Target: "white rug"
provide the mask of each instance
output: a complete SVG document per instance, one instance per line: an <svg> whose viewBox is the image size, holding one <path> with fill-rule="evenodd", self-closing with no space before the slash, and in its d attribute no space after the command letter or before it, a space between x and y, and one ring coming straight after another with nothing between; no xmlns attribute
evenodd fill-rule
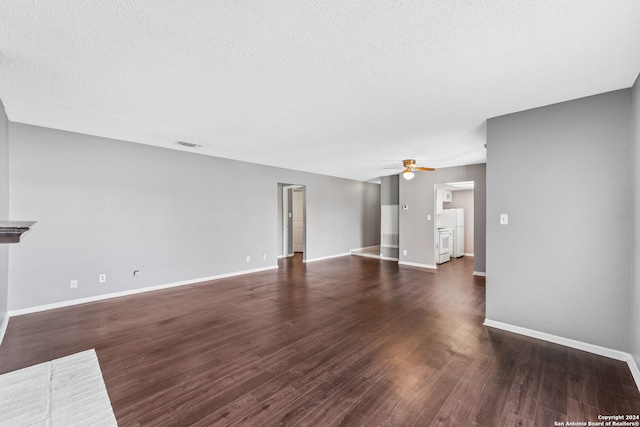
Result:
<svg viewBox="0 0 640 427"><path fill-rule="evenodd" d="M118 426L116 421L106 389L95 350L93 349L12 372L0 375L0 426Z"/></svg>

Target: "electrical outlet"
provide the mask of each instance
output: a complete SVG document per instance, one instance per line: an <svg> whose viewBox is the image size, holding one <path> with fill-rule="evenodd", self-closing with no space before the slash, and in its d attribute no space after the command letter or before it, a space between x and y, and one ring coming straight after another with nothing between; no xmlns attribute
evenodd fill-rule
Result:
<svg viewBox="0 0 640 427"><path fill-rule="evenodd" d="M78 286L78 280L71 280L70 283L70 288L73 289L77 288Z"/></svg>
<svg viewBox="0 0 640 427"><path fill-rule="evenodd" d="M407 250L403 250L403 255L407 256L405 255L407 255Z"/></svg>
<svg viewBox="0 0 640 427"><path fill-rule="evenodd" d="M99 283L105 283L107 279L106 276L106 274L100 274L99 277Z"/></svg>
<svg viewBox="0 0 640 427"><path fill-rule="evenodd" d="M140 276L140 272L139 270L135 270L133 273L133 277L135 278L139 278Z"/></svg>
<svg viewBox="0 0 640 427"><path fill-rule="evenodd" d="M246 258L246 262L250 262L251 258L252 257L248 256Z"/></svg>
<svg viewBox="0 0 640 427"><path fill-rule="evenodd" d="M262 260L266 260L267 259L267 255L265 252L262 256Z"/></svg>

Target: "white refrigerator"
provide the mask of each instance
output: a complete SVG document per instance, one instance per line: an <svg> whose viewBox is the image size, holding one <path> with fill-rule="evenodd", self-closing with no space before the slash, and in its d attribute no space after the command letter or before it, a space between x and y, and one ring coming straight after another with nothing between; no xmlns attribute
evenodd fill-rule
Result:
<svg viewBox="0 0 640 427"><path fill-rule="evenodd" d="M453 229L453 251L451 256L456 258L464 256L464 237L465 233L464 222L464 209L460 208L456 208L454 209L444 209L442 214L439 215L438 222L438 227L444 227Z"/></svg>

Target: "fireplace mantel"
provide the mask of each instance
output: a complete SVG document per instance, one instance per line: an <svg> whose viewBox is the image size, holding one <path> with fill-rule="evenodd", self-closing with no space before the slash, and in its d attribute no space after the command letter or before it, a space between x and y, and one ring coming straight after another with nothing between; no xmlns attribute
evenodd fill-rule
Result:
<svg viewBox="0 0 640 427"><path fill-rule="evenodd" d="M19 243L22 234L28 231L36 222L34 221L0 221L0 244L7 243Z"/></svg>

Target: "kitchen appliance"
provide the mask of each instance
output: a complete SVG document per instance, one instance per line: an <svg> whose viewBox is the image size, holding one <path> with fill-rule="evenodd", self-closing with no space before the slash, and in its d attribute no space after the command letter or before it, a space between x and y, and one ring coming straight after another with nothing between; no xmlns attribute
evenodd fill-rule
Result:
<svg viewBox="0 0 640 427"><path fill-rule="evenodd" d="M452 253L453 245L453 230L446 228L438 228L437 231L437 246L436 250L437 256L437 264L441 264L449 261Z"/></svg>
<svg viewBox="0 0 640 427"><path fill-rule="evenodd" d="M464 209L460 208L453 209L443 209L443 213L437 216L437 227L449 228L453 230L453 248L451 256L456 258L464 256L464 237L465 233L464 224Z"/></svg>

